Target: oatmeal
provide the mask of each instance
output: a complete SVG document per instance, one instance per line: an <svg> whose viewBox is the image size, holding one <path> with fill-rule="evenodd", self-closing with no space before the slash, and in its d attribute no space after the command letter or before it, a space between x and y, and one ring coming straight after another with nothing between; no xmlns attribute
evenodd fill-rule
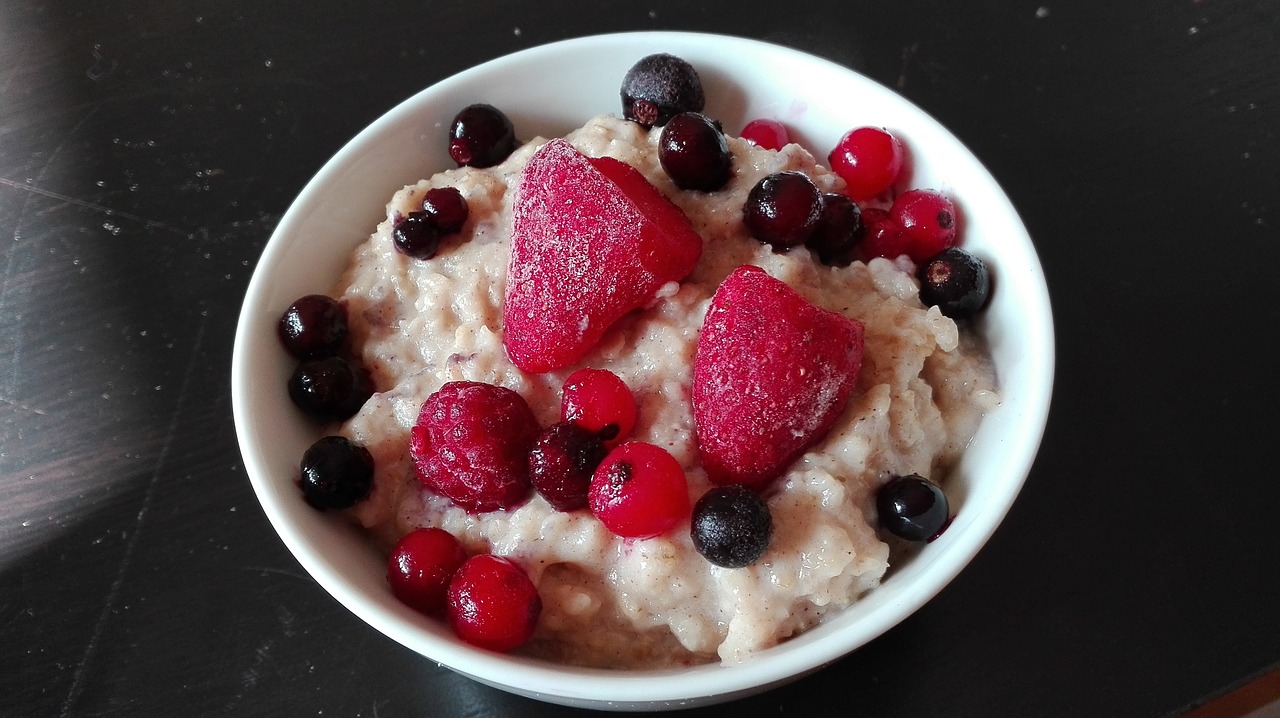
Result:
<svg viewBox="0 0 1280 718"><path fill-rule="evenodd" d="M388 218L356 252L332 295L346 304L352 344L377 390L339 432L368 448L377 467L371 493L347 512L386 549L415 527L436 526L453 533L473 553L488 552L512 558L528 572L544 605L537 631L520 652L566 663L623 668L739 661L811 627L877 586L888 568L890 548L876 533L875 493L889 475L914 473L943 478L997 399L992 366L980 342L935 308L922 306L910 261L879 258L838 268L822 265L803 247L780 253L754 239L743 225L742 208L750 189L763 177L789 169L805 173L823 193L840 190L844 183L795 143L774 152L728 137L734 174L718 192L680 190L657 162L658 131L607 115L595 118L565 138L587 157L613 157L635 168L685 213L703 242L701 257L688 277L661 287L654 301L616 321L578 362L542 374L523 372L507 357L502 334L514 196L522 169L546 139L531 140L495 167L451 169L400 191L388 203ZM536 494L514 509L472 514L422 487L409 451L410 433L425 399L447 382L465 380L500 385L523 395L543 427L559 421L561 387L568 374L581 367L605 368L623 379L635 395L640 413L631 438L665 448L685 469L691 505L712 486L700 462L691 399L694 356L702 321L717 287L740 265L756 265L818 307L855 319L866 328L861 370L852 396L824 438L805 452L764 492L773 521L773 537L760 560L743 568L721 568L707 561L691 544L687 521L654 539L628 540L611 533L588 509L560 513ZM393 221L419 208L429 188L457 187L470 209L462 232L445 238L436 257L422 262L396 251L392 239Z"/></svg>

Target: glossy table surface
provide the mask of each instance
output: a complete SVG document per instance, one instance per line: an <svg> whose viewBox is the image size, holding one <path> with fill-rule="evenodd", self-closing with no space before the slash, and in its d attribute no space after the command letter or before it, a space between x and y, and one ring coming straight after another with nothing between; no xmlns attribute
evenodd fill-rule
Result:
<svg viewBox="0 0 1280 718"><path fill-rule="evenodd" d="M1007 190L1034 238L1049 281L1058 337L1058 372L1051 418L1035 468L1008 518L976 560L925 608L861 650L799 682L743 701L685 712L694 716L860 715L974 715L1158 716L1180 713L1280 664L1276 443L1280 393L1270 335L1280 323L1275 294L1280 263L1280 85L1276 78L1280 7L1272 2L976 0L967 3L805 0L759 8L732 2L544 3L339 2L89 3L10 0L0 6L0 716L140 715L545 716L576 713L483 687L417 656L355 619L303 573L261 514L240 461L229 401L230 352L241 298L266 239L303 184L348 138L405 97L459 70L512 51L570 37L627 30L694 30L752 37L803 49L858 70L919 104L965 141Z"/></svg>

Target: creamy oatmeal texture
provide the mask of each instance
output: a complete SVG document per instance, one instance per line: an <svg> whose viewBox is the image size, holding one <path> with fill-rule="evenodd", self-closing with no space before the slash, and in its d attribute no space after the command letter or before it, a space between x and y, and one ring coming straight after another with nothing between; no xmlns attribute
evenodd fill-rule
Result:
<svg viewBox="0 0 1280 718"><path fill-rule="evenodd" d="M526 567L545 606L536 635L521 651L562 662L607 667L655 667L715 661L736 662L808 628L878 585L888 566L889 548L875 532L874 490L892 473L942 477L971 437L983 413L997 402L994 374L981 346L936 309L921 306L910 266L880 259L836 269L819 264L803 247L781 255L750 237L740 219L748 190L763 176L785 170L803 170L826 192L838 189L842 181L794 143L775 153L729 137L735 172L726 188L711 194L677 189L656 161L658 132L608 115L595 118L566 138L587 156L611 155L634 166L688 215L704 241L703 257L688 279L665 286L653 304L619 321L580 364L542 375L525 374L509 363L501 343L501 315L508 260L511 205L520 170L544 139L531 141L494 169L452 169L401 190L388 203L388 218L357 251L333 295L347 303L352 339L379 390L340 432L368 446L378 469L369 499L348 511L385 549L416 526L440 526L457 536L470 551L508 555ZM689 393L696 338L710 299L723 278L741 264L757 264L819 306L856 318L866 326L865 353L857 390L833 430L778 479L767 494L775 537L760 562L742 569L716 568L694 550L686 521L662 537L628 541L611 534L588 510L560 513L535 494L518 509L471 515L420 487L409 453L409 432L425 399L447 381L468 380L500 384L523 394L544 427L558 421L562 380L580 365L607 369L621 376L636 395L641 416L632 438L665 447L681 462L688 476L691 504L710 487L698 460ZM395 251L390 237L393 218L419 208L423 193L435 186L456 186L468 200L471 215L461 235L448 238L434 260L412 260Z"/></svg>

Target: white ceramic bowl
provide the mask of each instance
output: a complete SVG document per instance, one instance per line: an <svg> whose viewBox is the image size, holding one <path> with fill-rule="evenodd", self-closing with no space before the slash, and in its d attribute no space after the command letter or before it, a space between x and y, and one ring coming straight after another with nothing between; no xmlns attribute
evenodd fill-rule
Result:
<svg viewBox="0 0 1280 718"><path fill-rule="evenodd" d="M1053 371L1053 330L1046 285L1032 244L1011 203L977 159L947 130L900 96L846 68L791 49L726 36L647 32L589 37L542 46L494 60L447 79L411 97L366 128L322 168L283 217L255 270L239 321L232 367L234 417L246 468L267 516L298 561L336 599L380 632L431 659L489 685L531 697L568 705L620 710L655 710L718 702L758 692L810 673L884 633L939 592L988 540L1016 497L1032 464L1047 418ZM1004 402L986 418L947 487L957 518L940 538L894 568L879 588L827 622L738 666L711 665L670 671L627 672L581 669L478 650L457 641L445 626L418 616L394 599L386 586L384 557L338 517L308 508L294 483L300 456L320 433L291 406L283 387L293 367L274 334L278 315L298 296L329 291L352 251L382 219L386 200L401 187L450 166L444 139L452 116L466 104L485 101L505 109L522 137L562 135L600 112L620 112L619 87L624 73L640 56L667 51L691 61L704 80L708 113L735 133L752 117L783 120L798 141L822 158L846 129L862 125L885 126L907 141L914 158L912 186L938 188L955 198L964 219L964 245L993 264L997 288L981 323L997 366Z"/></svg>

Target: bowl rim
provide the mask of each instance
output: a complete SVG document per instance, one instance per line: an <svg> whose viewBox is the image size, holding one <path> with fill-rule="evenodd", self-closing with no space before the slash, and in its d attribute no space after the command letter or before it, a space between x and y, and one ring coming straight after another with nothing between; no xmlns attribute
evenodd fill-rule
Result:
<svg viewBox="0 0 1280 718"><path fill-rule="evenodd" d="M232 357L233 415L244 465L263 510L292 555L326 591L373 628L416 652L486 684L551 701L608 708L671 707L761 690L812 672L844 656L896 625L940 592L967 564L989 539L1010 509L1029 473L1045 429L1054 373L1054 337L1047 285L1032 243L1014 208L984 166L950 132L909 100L850 68L800 50L768 42L729 35L690 32L640 31L583 36L540 45L492 59L446 78L406 98L362 130L325 163L289 207L264 248L249 285L238 322ZM270 280L266 270L277 266L288 248L284 239L297 232L305 211L344 168L349 168L387 129L450 88L486 81L513 68L585 53L615 50L618 45L681 48L710 44L759 57L799 62L824 72L843 74L900 103L967 153L995 189L1025 242L1028 295L1020 297L1034 314L1047 320L1027 337L1027 360L1044 380L1024 397L1025 419L1022 432L1008 441L1010 469L993 505L984 506L981 523L943 535L926 580L906 590L872 620L857 621L813 638L820 626L738 665L711 664L677 669L623 671L574 667L516 656L487 652L436 636L403 615L372 603L325 563L295 529L289 516L277 501L279 477L272 476L251 408L254 400L250 335L263 331L261 307Z"/></svg>

